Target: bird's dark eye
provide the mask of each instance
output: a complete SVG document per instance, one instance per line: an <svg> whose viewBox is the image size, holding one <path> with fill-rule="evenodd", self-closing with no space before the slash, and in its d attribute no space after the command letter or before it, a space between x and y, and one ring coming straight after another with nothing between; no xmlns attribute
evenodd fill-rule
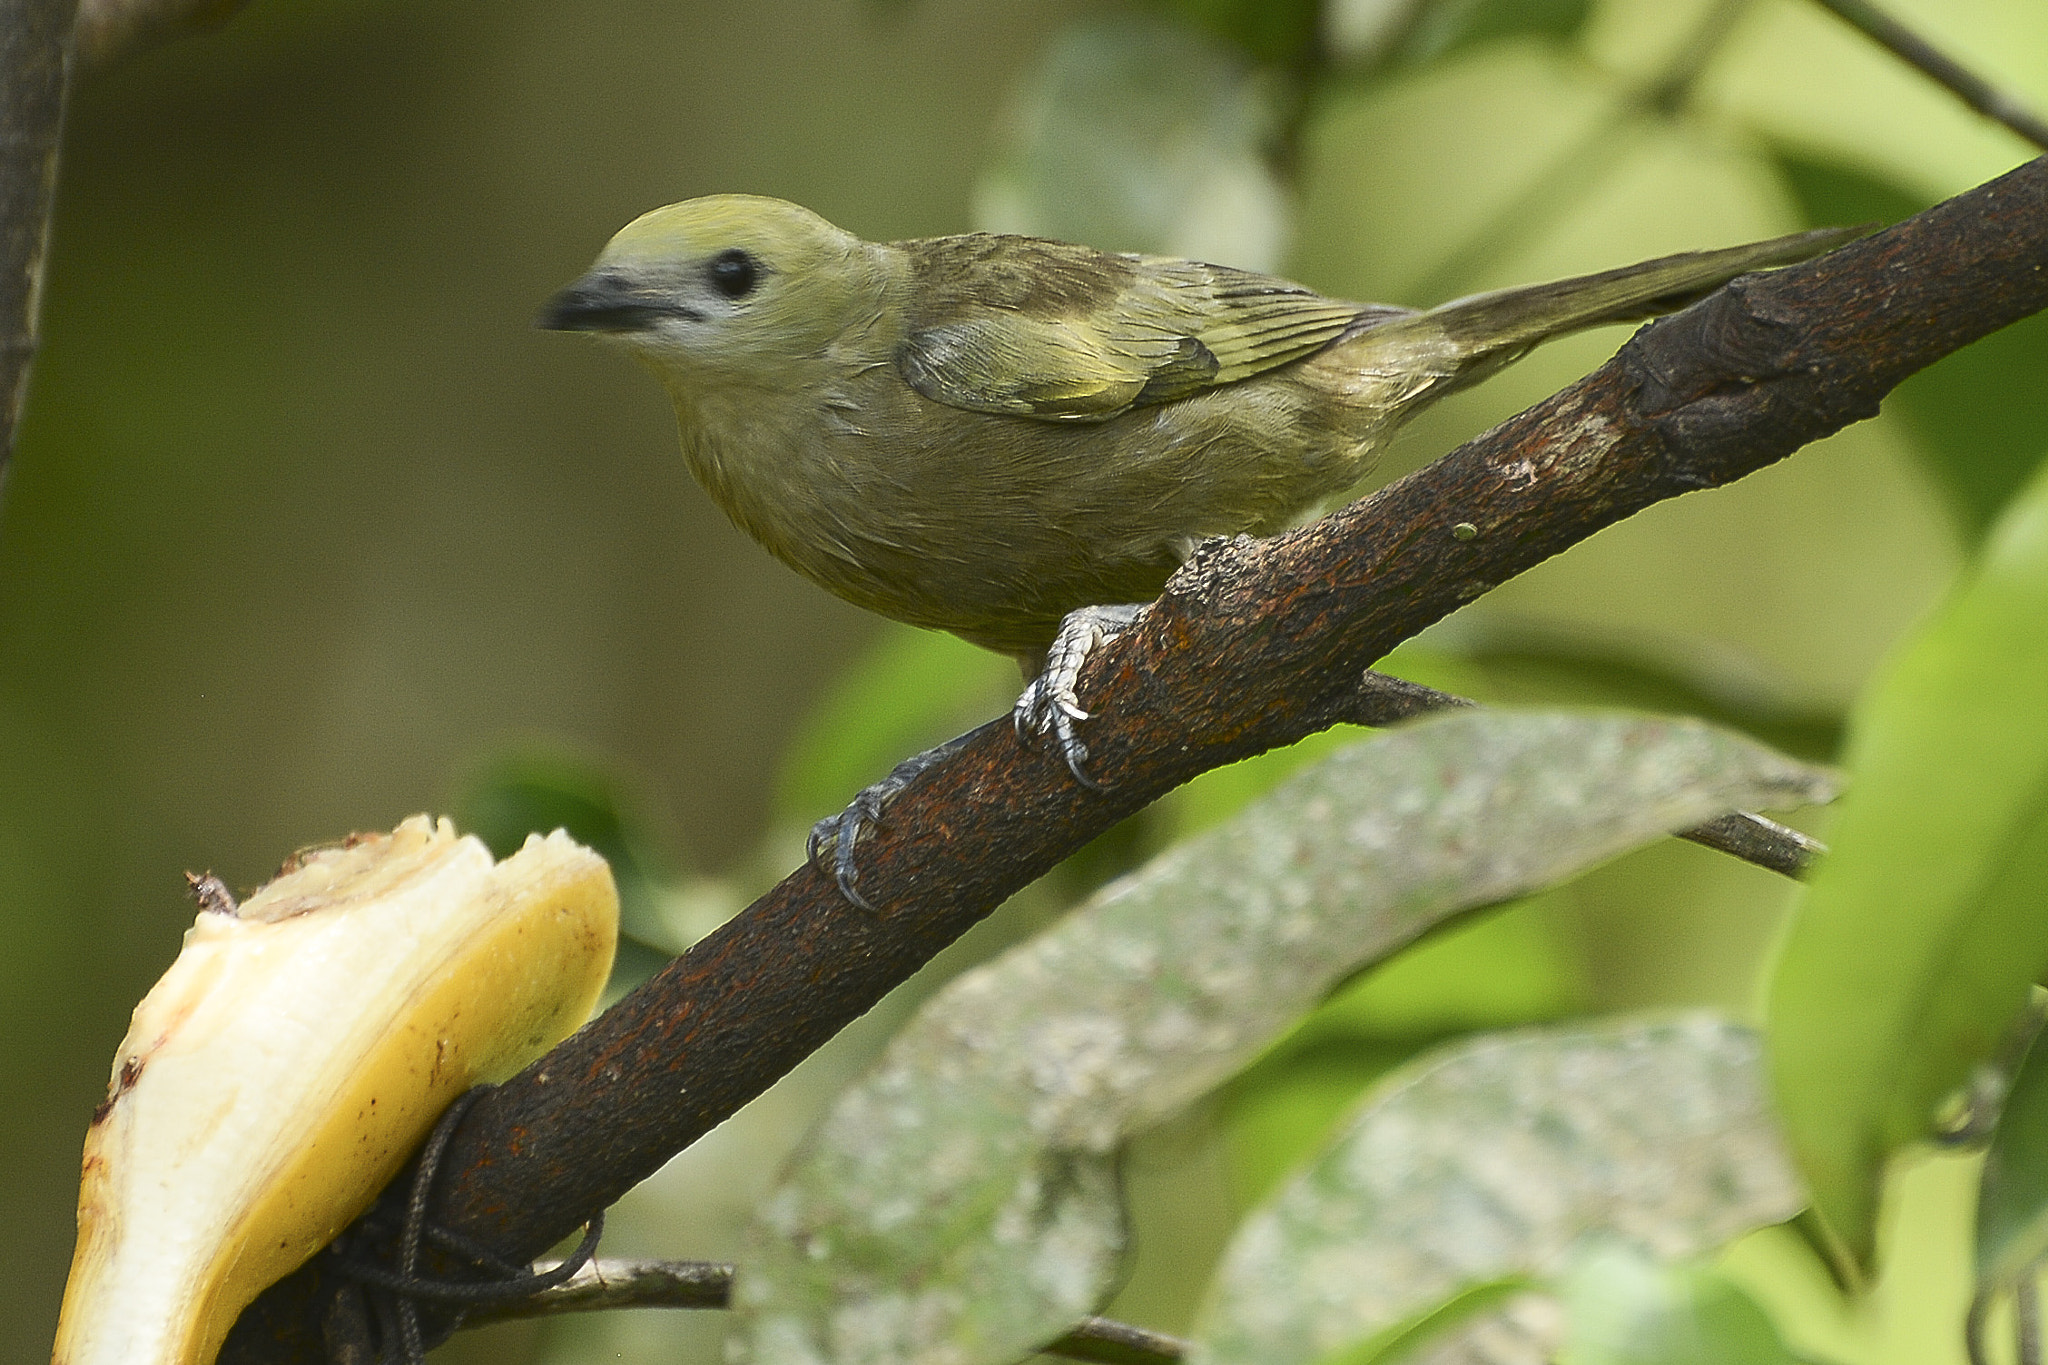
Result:
<svg viewBox="0 0 2048 1365"><path fill-rule="evenodd" d="M758 282L759 268L754 258L743 249L733 248L722 252L710 261L707 272L710 283L718 292L730 299L739 299L752 292Z"/></svg>

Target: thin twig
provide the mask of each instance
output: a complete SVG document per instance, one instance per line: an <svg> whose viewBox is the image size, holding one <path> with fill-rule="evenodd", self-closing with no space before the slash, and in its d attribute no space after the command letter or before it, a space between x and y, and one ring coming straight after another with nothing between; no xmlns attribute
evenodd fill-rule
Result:
<svg viewBox="0 0 2048 1365"><path fill-rule="evenodd" d="M1639 88L1633 101L1666 117L1674 117L1680 112L1739 22L1751 6L1752 0L1717 0L1683 39L1661 72Z"/></svg>
<svg viewBox="0 0 2048 1365"><path fill-rule="evenodd" d="M2040 148L2048 149L2048 123L2018 100L1990 84L1932 46L1907 27L1866 0L1814 0L1818 4L1955 95L1971 109L1995 121Z"/></svg>
<svg viewBox="0 0 2048 1365"><path fill-rule="evenodd" d="M1675 836L1720 851L1752 864L1797 879L1803 877L1826 846L1804 834L1754 813L1737 811L1679 833ZM1373 671L1366 671L1356 694L1356 711L1345 718L1362 725L1383 725L1429 712L1477 705L1466 698Z"/></svg>
<svg viewBox="0 0 2048 1365"><path fill-rule="evenodd" d="M2012 1020L1991 1059L1975 1068L1961 1092L1961 1106L1955 1111L1946 1109L1939 1115L1940 1125L1930 1135L1930 1140L1941 1147L1960 1148L1983 1145L1995 1134L2013 1085L2044 1025L2048 1023L2048 990L2036 984L2031 990L2025 1007Z"/></svg>
<svg viewBox="0 0 2048 1365"><path fill-rule="evenodd" d="M1719 851L1741 860L1794 879L1804 878L1827 848L1823 843L1797 830L1749 811L1736 811L1676 834L1679 838Z"/></svg>
<svg viewBox="0 0 2048 1365"><path fill-rule="evenodd" d="M1065 1336L1044 1348L1041 1353L1104 1365L1170 1365L1183 1359L1187 1353L1187 1343L1182 1339L1105 1318L1091 1317L1083 1321Z"/></svg>
<svg viewBox="0 0 2048 1365"><path fill-rule="evenodd" d="M726 1263L606 1258L586 1264L566 1283L518 1301L489 1304L472 1309L465 1325L632 1308L715 1310L728 1308L735 1267ZM1185 1356L1185 1343L1174 1337L1107 1318L1089 1317L1041 1352L1102 1365L1170 1365ZM560 1263L536 1267L544 1274Z"/></svg>
<svg viewBox="0 0 2048 1365"><path fill-rule="evenodd" d="M465 1325L474 1326L500 1321L555 1316L563 1314L633 1308L718 1310L728 1308L734 1268L730 1263L602 1258L589 1262L566 1283L523 1299L482 1305L471 1310ZM544 1271L559 1263L543 1263L536 1268Z"/></svg>

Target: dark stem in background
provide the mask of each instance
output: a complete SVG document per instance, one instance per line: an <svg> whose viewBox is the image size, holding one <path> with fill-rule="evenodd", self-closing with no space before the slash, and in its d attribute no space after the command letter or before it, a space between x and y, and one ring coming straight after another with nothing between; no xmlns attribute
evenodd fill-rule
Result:
<svg viewBox="0 0 2048 1365"><path fill-rule="evenodd" d="M247 0L84 0L0 0L0 492L4 492L40 334L40 315L64 115L81 33L95 61L106 63L151 44L223 21Z"/></svg>
<svg viewBox="0 0 2048 1365"><path fill-rule="evenodd" d="M39 317L64 110L71 76L78 0L0 0L0 488L4 488L39 335Z"/></svg>
<svg viewBox="0 0 2048 1365"><path fill-rule="evenodd" d="M1987 1349L1986 1326L1989 1312L1994 1302L1992 1290L1980 1287L1974 1295L1966 1314L1963 1333L1966 1356L1970 1365L1992 1365Z"/></svg>
<svg viewBox="0 0 2048 1365"><path fill-rule="evenodd" d="M2048 123L2018 100L2001 91L1951 59L1867 0L1814 0L1821 6L1961 99L1971 109L1999 123L2041 149L2048 149Z"/></svg>
<svg viewBox="0 0 2048 1365"><path fill-rule="evenodd" d="M246 4L248 0L79 0L76 41L79 61L90 70L113 65L145 49L222 25Z"/></svg>
<svg viewBox="0 0 2048 1365"><path fill-rule="evenodd" d="M1752 0L1718 0L1706 10L1671 55L1661 73L1634 92L1633 99L1640 106L1667 118L1679 116L1691 100L1691 95L1732 33L1751 7Z"/></svg>
<svg viewBox="0 0 2048 1365"><path fill-rule="evenodd" d="M1138 627L1101 652L1082 679L1093 768L1113 789L1101 795L1075 785L1054 752L1019 746L1006 718L986 726L899 797L861 853L862 887L882 911L855 910L808 864L528 1070L480 1100L451 1145L437 1222L519 1261L537 1256L753 1098L1007 898L1104 830L1197 774L1359 716L1365 670L1395 645L1518 573L1655 502L1732 482L1878 410L1879 398L1912 372L2048 304L2048 157L1811 263L1737 281L1685 312L1650 325L1587 378L1364 501L1284 537L1204 545ZM222 1362L317 1362L324 1287L312 1266L267 1291L231 1335Z"/></svg>
<svg viewBox="0 0 2048 1365"><path fill-rule="evenodd" d="M2041 1305L2037 1275L2039 1270L2032 1269L2023 1274L2014 1286L2015 1348L2016 1365L2043 1365Z"/></svg>

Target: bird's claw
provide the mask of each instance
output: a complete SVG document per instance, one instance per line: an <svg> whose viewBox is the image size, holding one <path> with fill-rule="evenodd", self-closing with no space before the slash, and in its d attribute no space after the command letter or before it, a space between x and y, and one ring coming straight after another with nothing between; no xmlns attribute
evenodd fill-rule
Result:
<svg viewBox="0 0 2048 1365"><path fill-rule="evenodd" d="M1076 723L1090 718L1090 713L1080 707L1071 690L1060 696L1056 686L1048 686L1048 674L1034 680L1026 689L1013 711L1013 726L1020 740L1029 741L1048 734L1054 736L1070 772L1079 783L1093 790L1106 790L1105 786L1087 773L1085 765L1088 754L1087 745L1078 737Z"/></svg>
<svg viewBox="0 0 2048 1365"><path fill-rule="evenodd" d="M1092 716L1081 704L1076 689L1081 669L1093 651L1136 623L1146 608L1141 605L1086 607L1068 614L1046 656L1043 670L1024 690L1012 711L1012 725L1021 741L1052 735L1071 774L1080 784L1099 793L1109 786L1091 777L1085 767L1090 753L1076 728ZM807 835L807 861L832 879L849 904L873 914L877 908L860 893L857 847L867 835L883 826L885 809L926 770L954 754L980 731L973 732L902 761L884 779L861 790L842 811L817 822Z"/></svg>
<svg viewBox="0 0 2048 1365"><path fill-rule="evenodd" d="M859 791L845 809L814 824L806 840L807 860L823 874L830 875L846 901L863 911L880 913L858 890L859 871L856 856L857 846L869 832L883 828L885 809L925 771L953 755L979 731L960 736L901 761L885 778Z"/></svg>
<svg viewBox="0 0 2048 1365"><path fill-rule="evenodd" d="M1107 785L1091 777L1086 770L1088 748L1078 735L1077 724L1090 719L1091 713L1082 707L1076 689L1082 667L1094 650L1114 639L1138 620L1145 609L1140 605L1090 606L1068 614L1046 656L1043 672L1026 687L1013 710L1013 727L1023 741L1052 734L1072 775L1082 785L1094 791L1107 791Z"/></svg>
<svg viewBox="0 0 2048 1365"><path fill-rule="evenodd" d="M858 869L855 850L863 834L880 826L888 799L901 789L883 790L889 786L886 779L860 791L843 810L816 822L808 834L806 846L807 860L821 871L830 874L843 897L856 908L873 913L876 908L857 891Z"/></svg>

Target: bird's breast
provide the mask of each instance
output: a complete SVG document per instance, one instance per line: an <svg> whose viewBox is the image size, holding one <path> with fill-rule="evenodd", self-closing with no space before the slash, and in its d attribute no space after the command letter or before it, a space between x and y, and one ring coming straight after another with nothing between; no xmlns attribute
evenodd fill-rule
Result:
<svg viewBox="0 0 2048 1365"><path fill-rule="evenodd" d="M832 382L798 393L729 389L677 405L691 471L736 524L791 566L842 597L896 619L953 632L1014 654L1043 646L1065 612L1083 605L1150 600L1195 542L1210 535L1270 532L1362 474L1372 439L1299 384L1255 380L1126 413L1102 424L1062 424L952 408L915 394L886 366L841 369Z"/></svg>

